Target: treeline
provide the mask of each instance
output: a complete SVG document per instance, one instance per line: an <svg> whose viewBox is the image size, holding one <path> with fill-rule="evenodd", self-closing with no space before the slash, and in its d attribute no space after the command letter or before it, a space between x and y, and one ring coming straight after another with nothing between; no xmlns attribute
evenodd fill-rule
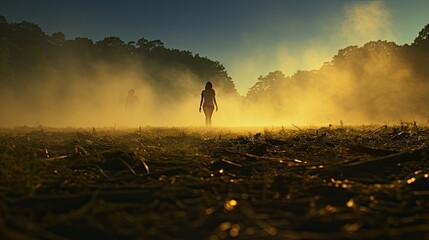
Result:
<svg viewBox="0 0 429 240"><path fill-rule="evenodd" d="M350 46L338 51L331 61L324 63L320 69L311 71L299 71L291 76L286 76L280 71L274 71L265 76L260 76L254 86L249 89L246 98L251 104L261 104L271 109L272 117L286 118L291 116L298 115L328 120L336 117L349 118L349 122L354 120L378 122L383 121L419 118L426 119L429 114L429 57L429 23L420 32L413 43L399 46L393 42L381 41L371 41L360 47L356 46Z"/></svg>
<svg viewBox="0 0 429 240"><path fill-rule="evenodd" d="M304 121L317 123L340 119L350 122L375 122L405 120L420 118L427 119L429 112L429 93L429 24L424 27L412 43L400 46L393 42L381 41L371 41L362 46L350 46L342 49L319 69L311 71L299 71L291 76L286 76L279 70L260 77L244 98L240 99L233 82L222 64L191 52L166 48L161 40L148 40L144 38L126 43L118 37L108 37L96 42L88 38L80 37L69 39L61 32L46 35L39 26L31 22L9 23L0 15L0 91L4 99L20 102L15 105L17 116L28 110L28 105L35 112L46 109L41 119L49 118L50 112L61 112L70 114L84 104L86 98L94 104L87 109L104 108L111 109L113 104L123 101L129 88L140 83L141 94L151 95L143 99L145 110L155 112L161 108L157 106L161 101L167 112L164 116L170 116L168 108L177 109L186 101L198 104L198 96L207 80L213 82L221 100L232 96L238 105L230 106L239 119L245 117L250 123L253 118L267 124L274 120ZM107 105L105 98L111 98L113 90L119 86L120 93ZM95 96L99 86L107 86L106 82L111 85L100 90L105 94ZM70 99L80 100L71 103ZM27 95L20 99L21 93Z"/></svg>
<svg viewBox="0 0 429 240"><path fill-rule="evenodd" d="M189 51L166 48L161 40L148 40L144 38L126 43L118 37L108 37L96 42L88 38L82 37L67 40L65 35L61 32L46 35L38 25L26 21L19 23L8 23L4 16L0 16L0 86L16 89L28 86L34 87L38 82L50 81L60 84L66 88L78 79L84 83L103 83L103 77L115 76L120 72L128 72L149 86L160 99L176 101L195 91L199 93L204 87L205 81L212 81L216 87L224 94L238 96L234 83L221 63L200 56ZM124 79L116 79L120 82Z"/></svg>

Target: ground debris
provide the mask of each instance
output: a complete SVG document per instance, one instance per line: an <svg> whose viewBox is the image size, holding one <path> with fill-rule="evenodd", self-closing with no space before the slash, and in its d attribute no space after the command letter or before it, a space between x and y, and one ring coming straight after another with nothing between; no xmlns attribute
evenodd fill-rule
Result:
<svg viewBox="0 0 429 240"><path fill-rule="evenodd" d="M405 152L395 153L383 156L361 161L348 161L341 163L336 164L312 171L312 173L317 173L325 175L347 178L359 176L363 174L367 175L369 172L373 175L381 174L385 174L381 169L390 168L397 168L396 172L397 171L401 171L401 165L406 162L415 161L421 162L427 160L429 149L420 149L409 152Z"/></svg>
<svg viewBox="0 0 429 240"><path fill-rule="evenodd" d="M6 239L62 239L74 239L82 236L97 239L338 239L424 239L429 237L429 201L428 129L417 125L395 126L337 127L330 125L319 129L291 128L237 131L228 129L146 128L125 131L96 129L35 129L3 130L0 135L0 220L0 238Z"/></svg>

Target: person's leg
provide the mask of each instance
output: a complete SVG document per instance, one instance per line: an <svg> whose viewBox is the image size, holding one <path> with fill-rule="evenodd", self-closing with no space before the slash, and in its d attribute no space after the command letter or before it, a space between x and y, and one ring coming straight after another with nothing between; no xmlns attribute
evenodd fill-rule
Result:
<svg viewBox="0 0 429 240"><path fill-rule="evenodd" d="M210 118L209 113L210 115L210 109L206 107L202 108L204 109L205 119L205 123L206 127L209 126L210 122Z"/></svg>
<svg viewBox="0 0 429 240"><path fill-rule="evenodd" d="M206 107L208 106L204 107L204 111L206 119L206 126L210 126L209 127L211 126L211 119L214 109L214 107L212 106Z"/></svg>
<svg viewBox="0 0 429 240"><path fill-rule="evenodd" d="M208 118L209 126L208 124L209 128L212 124L212 116L214 109L214 107L211 107L209 111L209 115Z"/></svg>

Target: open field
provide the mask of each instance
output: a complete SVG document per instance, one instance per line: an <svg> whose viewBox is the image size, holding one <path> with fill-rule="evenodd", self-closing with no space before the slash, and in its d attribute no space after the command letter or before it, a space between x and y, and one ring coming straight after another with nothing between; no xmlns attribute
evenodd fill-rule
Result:
<svg viewBox="0 0 429 240"><path fill-rule="evenodd" d="M22 128L0 130L0 239L74 239L84 237L90 239L335 239L429 239L429 127L410 124L399 126L369 126L293 129L245 129L147 128L122 131L91 129L68 129Z"/></svg>

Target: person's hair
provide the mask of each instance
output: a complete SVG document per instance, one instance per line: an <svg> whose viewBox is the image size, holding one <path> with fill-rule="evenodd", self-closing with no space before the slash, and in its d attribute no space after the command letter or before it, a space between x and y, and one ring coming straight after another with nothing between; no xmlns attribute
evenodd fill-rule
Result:
<svg viewBox="0 0 429 240"><path fill-rule="evenodd" d="M208 90L213 88L213 86L211 82L207 82L205 86L205 89Z"/></svg>
<svg viewBox="0 0 429 240"><path fill-rule="evenodd" d="M134 89L130 89L128 93L130 95L131 95L135 93L135 90Z"/></svg>

